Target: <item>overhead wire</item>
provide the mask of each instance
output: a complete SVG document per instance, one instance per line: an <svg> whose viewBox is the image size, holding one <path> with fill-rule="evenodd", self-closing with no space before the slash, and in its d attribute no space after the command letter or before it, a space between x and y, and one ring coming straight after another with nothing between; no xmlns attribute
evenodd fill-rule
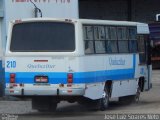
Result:
<svg viewBox="0 0 160 120"><path fill-rule="evenodd" d="M34 5L36 12L37 10L40 14L40 18L41 17L43 16L42 13L41 9L37 7L35 3L31 0L29 1ZM37 17L36 14L35 16Z"/></svg>

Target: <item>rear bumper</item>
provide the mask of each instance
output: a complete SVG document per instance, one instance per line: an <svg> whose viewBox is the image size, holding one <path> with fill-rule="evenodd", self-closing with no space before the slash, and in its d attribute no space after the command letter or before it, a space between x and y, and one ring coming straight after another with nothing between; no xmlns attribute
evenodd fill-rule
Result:
<svg viewBox="0 0 160 120"><path fill-rule="evenodd" d="M83 88L79 88L63 89L41 89L27 88L28 89L23 88L17 89L18 88L14 89L16 88L12 89L5 89L5 95L18 96L83 96L85 93L85 89Z"/></svg>

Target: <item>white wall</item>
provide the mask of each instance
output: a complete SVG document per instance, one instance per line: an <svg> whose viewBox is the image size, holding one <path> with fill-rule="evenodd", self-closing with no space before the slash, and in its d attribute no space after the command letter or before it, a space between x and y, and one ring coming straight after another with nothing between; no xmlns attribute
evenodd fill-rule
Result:
<svg viewBox="0 0 160 120"><path fill-rule="evenodd" d="M2 52L3 54L2 49L2 18L0 18L0 61L2 57Z"/></svg>
<svg viewBox="0 0 160 120"><path fill-rule="evenodd" d="M38 6L36 7L40 8L43 14L43 17L47 17L62 18L77 18L79 17L78 6L78 0L31 0ZM26 18L33 18L34 16L34 7L32 3L28 0L5 0L5 14L6 24L6 28L8 28L8 23L10 20Z"/></svg>
<svg viewBox="0 0 160 120"><path fill-rule="evenodd" d="M2 24L3 10L3 5L2 0L0 0L0 61L2 58Z"/></svg>
<svg viewBox="0 0 160 120"><path fill-rule="evenodd" d="M3 7L2 0L0 0L0 9L1 11Z"/></svg>
<svg viewBox="0 0 160 120"><path fill-rule="evenodd" d="M8 29L8 25L9 21L18 19L29 18L34 18L34 11L35 7L34 6L30 1L30 0L0 0L0 11L4 10L4 16L2 20L2 31L0 31L0 34L2 34L2 42L0 42L1 45L2 43L3 48L3 52L5 51L6 41ZM62 18L79 18L78 5L78 0L32 0L37 6L39 8L40 8L43 14L43 17L47 17ZM4 4L1 3L5 2L4 3Z"/></svg>

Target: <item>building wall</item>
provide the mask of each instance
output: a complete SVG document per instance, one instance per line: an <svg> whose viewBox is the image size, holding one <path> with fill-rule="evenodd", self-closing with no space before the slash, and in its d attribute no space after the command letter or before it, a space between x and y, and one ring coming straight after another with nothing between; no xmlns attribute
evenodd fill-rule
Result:
<svg viewBox="0 0 160 120"><path fill-rule="evenodd" d="M3 2L4 1L0 0L0 18L3 17Z"/></svg>
<svg viewBox="0 0 160 120"><path fill-rule="evenodd" d="M0 0L0 10L2 10L3 5L2 0Z"/></svg>
<svg viewBox="0 0 160 120"><path fill-rule="evenodd" d="M157 13L158 15L160 12L160 0L132 0L133 9L132 10L132 17L134 21L150 22L151 22L155 21L155 17Z"/></svg>
<svg viewBox="0 0 160 120"><path fill-rule="evenodd" d="M103 0L97 1L93 0L93 1L86 0L82 1L80 0L79 6L80 14L79 12L80 18L102 19L106 19L113 20L111 19L122 20L127 19L127 2L124 0L115 1L111 0L101 1Z"/></svg>
<svg viewBox="0 0 160 120"><path fill-rule="evenodd" d="M2 31L3 23L2 25L3 21L4 14L3 7L3 0L0 0L0 62L2 58L2 52L3 54L2 49L2 35L3 35ZM1 61L0 63L0 70L1 68Z"/></svg>
<svg viewBox="0 0 160 120"><path fill-rule="evenodd" d="M99 19L118 20L128 20L128 14L130 14L132 19L132 21L149 22L151 22L155 20L155 15L159 13L160 13L160 0L131 0L131 6L128 6L128 0L79 0L80 18L84 18ZM130 7L131 11L129 11L128 7Z"/></svg>
<svg viewBox="0 0 160 120"><path fill-rule="evenodd" d="M2 22L2 32L1 31L0 34L2 33L2 42L0 40L0 45L1 43L3 47L3 51L5 50L7 34L8 30L9 21L15 20L17 19L34 18L35 16L35 8L33 4L28 0L0 0L0 10L4 13L3 17L4 15L3 19L0 19L0 22ZM78 0L33 0L37 7L41 9L43 16L43 17L56 18L79 18L78 5ZM38 16L40 16L39 13ZM4 7L4 11L3 9ZM1 46L0 48L1 50ZM1 4L2 3L4 4Z"/></svg>

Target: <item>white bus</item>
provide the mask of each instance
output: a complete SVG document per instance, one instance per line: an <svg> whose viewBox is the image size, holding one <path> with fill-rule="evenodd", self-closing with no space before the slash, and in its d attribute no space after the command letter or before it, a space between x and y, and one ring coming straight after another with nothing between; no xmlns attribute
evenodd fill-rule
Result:
<svg viewBox="0 0 160 120"><path fill-rule="evenodd" d="M5 76L6 84L5 93L8 95L23 98L28 97L32 98L32 108L41 111L52 111L56 110L57 105L60 101L65 100L69 102L78 102L104 111L108 106L109 98L119 98L120 101L130 101L135 100L139 97L140 91L145 91L150 89L151 85L151 76L150 45L150 41L148 37L149 33L148 25L142 23L122 21L114 21L75 19L58 19L41 18L37 19L32 19L18 20L10 22L7 42L5 64Z"/></svg>

